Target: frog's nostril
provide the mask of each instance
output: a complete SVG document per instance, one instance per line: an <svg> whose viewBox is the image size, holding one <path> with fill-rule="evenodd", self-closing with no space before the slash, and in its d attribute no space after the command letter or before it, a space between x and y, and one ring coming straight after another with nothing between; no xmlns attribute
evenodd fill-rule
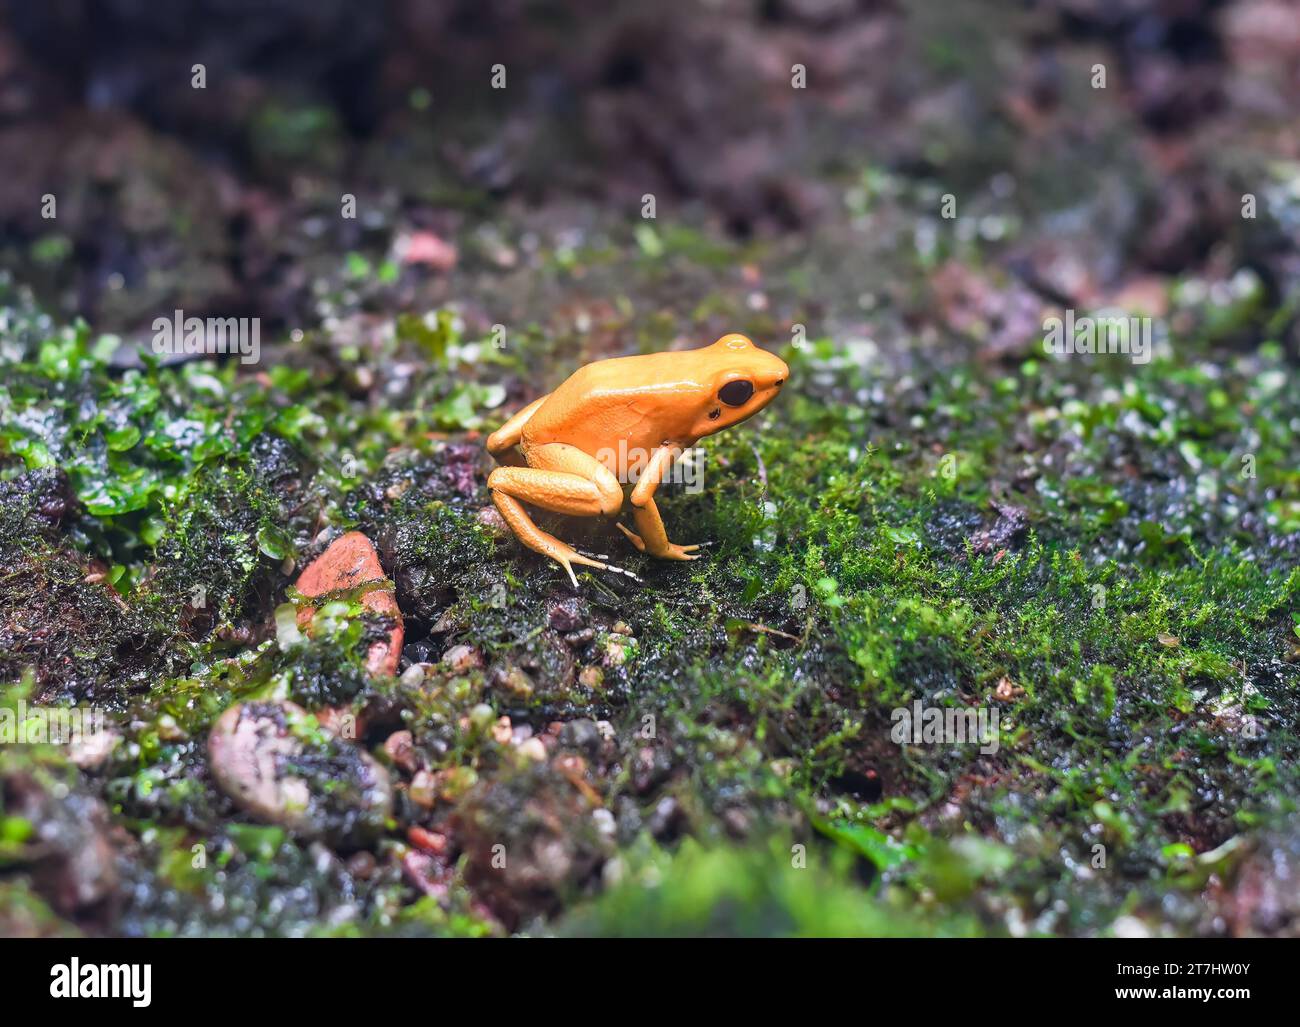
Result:
<svg viewBox="0 0 1300 1027"><path fill-rule="evenodd" d="M778 388L783 385L783 379L777 379L775 382L775 386Z"/></svg>

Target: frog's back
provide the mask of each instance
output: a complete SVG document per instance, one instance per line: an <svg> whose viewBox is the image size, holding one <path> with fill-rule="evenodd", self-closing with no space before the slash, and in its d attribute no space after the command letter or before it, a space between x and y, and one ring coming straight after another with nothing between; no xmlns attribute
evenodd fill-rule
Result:
<svg viewBox="0 0 1300 1027"><path fill-rule="evenodd" d="M682 424L691 423L692 398L707 392L707 386L692 376L689 354L682 352L664 352L595 361L580 368L557 388L525 424L522 435L525 448L560 441L592 453L620 442L649 449L658 446Z"/></svg>

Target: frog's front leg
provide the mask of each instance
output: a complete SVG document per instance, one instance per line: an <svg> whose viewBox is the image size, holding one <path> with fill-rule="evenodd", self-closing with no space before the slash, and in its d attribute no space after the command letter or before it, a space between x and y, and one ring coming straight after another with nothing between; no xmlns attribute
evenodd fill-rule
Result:
<svg viewBox="0 0 1300 1027"><path fill-rule="evenodd" d="M694 553L701 545L678 545L670 542L653 497L664 476L682 451L678 447L664 446L655 450L630 495L634 518L639 534L618 523L619 529L626 535L636 548L658 558L682 560L695 560L699 554Z"/></svg>
<svg viewBox="0 0 1300 1027"><path fill-rule="evenodd" d="M571 445L553 443L530 449L526 454L528 467L498 467L489 475L488 483L495 505L516 536L524 545L562 564L576 588L577 581L571 566L575 564L627 574L619 568L584 555L538 527L524 508L522 501L555 513L579 516L613 516L620 510L623 499L622 489L616 477L597 459Z"/></svg>
<svg viewBox="0 0 1300 1027"><path fill-rule="evenodd" d="M517 453L512 452L520 442L525 424L549 397L549 393L527 405L510 418L486 439L486 448L500 463L518 466L523 462Z"/></svg>

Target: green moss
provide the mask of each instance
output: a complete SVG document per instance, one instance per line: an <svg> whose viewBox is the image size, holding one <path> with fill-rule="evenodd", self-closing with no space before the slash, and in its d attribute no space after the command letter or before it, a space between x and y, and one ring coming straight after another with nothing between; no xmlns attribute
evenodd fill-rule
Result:
<svg viewBox="0 0 1300 1027"><path fill-rule="evenodd" d="M614 885L595 903L580 907L558 924L558 932L571 935L683 937L756 936L832 937L849 936L970 935L977 929L970 919L932 922L870 897L850 883L851 875L847 859L808 854L806 846L773 839L770 844L757 844L745 849L727 846L705 847L689 839L671 853L641 843L622 856Z"/></svg>
<svg viewBox="0 0 1300 1027"><path fill-rule="evenodd" d="M398 317L372 346L311 333L259 380L207 363L113 373L85 328L60 330L18 302L5 340L0 431L0 675L48 698L112 700L125 741L96 773L77 773L57 750L4 765L6 775L39 768L100 797L146 849L132 864L141 889L117 926L136 933L491 933L507 927L580 933L1104 933L1126 912L1182 934L1205 930L1207 873L1230 879L1255 840L1296 813L1300 623L1298 403L1280 346L1224 347L1277 317L1252 291L1223 311L1178 295L1180 334L1148 365L1046 359L1032 338L990 363L955 346L883 359L838 329L785 351L793 379L779 403L751 422L708 441L704 491L663 490L661 508L674 541L715 543L695 564L658 563L630 550L608 524L542 517L561 536L634 570L645 583L585 572L577 600L557 567L489 529L481 437L471 436L602 351L601 331L648 350L719 321L773 343L828 290L811 263L757 243L742 247L662 223L633 250L628 230L540 254L541 297L612 296L598 318L521 319L501 351L448 311ZM340 867L292 836L245 822L207 778L206 729L231 702L266 697L351 709L371 750L404 728L422 769L438 776L432 808L409 797L410 774L390 761L400 794L367 876ZM361 610L358 593L333 597L315 632L275 631L296 574L334 532L357 528L373 540L406 619L408 675L378 682L364 672L365 645L392 625ZM998 711L998 747L896 743L893 712L918 702L948 711ZM473 857L504 836L536 860L538 838L573 858L544 888L477 876ZM757 261L783 314L753 310L725 264ZM347 289L374 300L392 286L371 254L343 269ZM856 214L883 217L909 194L874 176ZM504 715L515 732L549 739L545 767L497 736ZM919 290L927 257L900 251L889 272ZM411 850L414 827L448 838L447 854ZM443 652L471 644L483 665L443 666ZM191 866L196 843L224 877Z"/></svg>

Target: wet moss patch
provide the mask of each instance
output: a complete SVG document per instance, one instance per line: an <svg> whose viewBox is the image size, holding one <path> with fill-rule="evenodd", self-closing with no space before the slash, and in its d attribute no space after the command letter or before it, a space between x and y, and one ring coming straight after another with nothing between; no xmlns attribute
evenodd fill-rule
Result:
<svg viewBox="0 0 1300 1027"><path fill-rule="evenodd" d="M35 927L165 934L615 932L1094 934L1122 929L1194 934L1275 922L1279 903L1259 868L1288 847L1296 794L1300 505L1299 409L1282 347L1226 348L1208 298L1151 364L1049 360L1031 338L992 354L945 348L943 373L920 374L916 349L885 353L835 335L783 347L792 387L756 421L706 441L704 490L664 489L662 509L673 539L714 543L696 564L658 563L632 551L609 524L542 517L564 539L618 557L644 581L584 573L576 595L556 568L514 543L491 512L480 431L552 383L532 380L533 363L559 375L598 344L574 327L535 322L500 352L454 311L402 317L367 333L311 333L257 375L206 362L117 370L85 327L58 328L12 297L0 454L0 666L9 698L103 704L121 743L91 765L54 746L3 753L5 807L53 820L37 797L61 785L104 808L105 853L129 902L68 909L35 870L42 850L15 825L1 848L9 917ZM366 752L392 779L392 809L358 841L257 820L216 786L206 744L213 724L232 704L298 703L324 730L320 779ZM372 540L406 628L395 675L368 671L366 649L394 626L351 591L306 599L291 584L334 538L355 529ZM654 291L673 267L693 289L700 266L686 237L663 231L628 259L611 250L543 254L567 291L584 289L572 269ZM746 281L717 266L706 311L604 312L601 332L628 328L628 346L664 346L667 326L718 315L777 339L771 316L745 308ZM956 744L897 734L898 714L920 705L950 718L997 714L996 735ZM786 257L750 243L732 253L775 275ZM793 316L816 288L794 277L780 294ZM296 623L301 605L319 608L310 630Z"/></svg>

